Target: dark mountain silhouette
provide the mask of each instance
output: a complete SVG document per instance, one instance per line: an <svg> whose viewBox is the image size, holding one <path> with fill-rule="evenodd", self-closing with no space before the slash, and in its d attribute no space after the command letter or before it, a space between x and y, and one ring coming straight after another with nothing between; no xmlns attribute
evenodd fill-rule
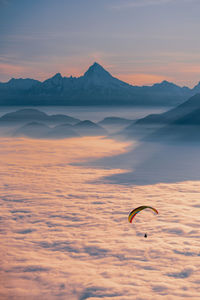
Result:
<svg viewBox="0 0 200 300"><path fill-rule="evenodd" d="M42 123L51 124L59 124L66 123L66 122L73 125L80 121L80 120L69 116L63 115L57 114L59 115L50 115L50 116L43 112L36 109L22 109L17 111L9 113L6 114L1 117L0 118L0 125L12 126L16 124L24 124L28 122L35 121L44 122Z"/></svg>
<svg viewBox="0 0 200 300"><path fill-rule="evenodd" d="M14 130L13 136L22 137L22 136L34 138L43 138L47 136L50 130L50 128L46 125L42 123L36 122L30 122L19 128L15 131Z"/></svg>
<svg viewBox="0 0 200 300"><path fill-rule="evenodd" d="M166 81L149 86L145 86L141 87L128 84L114 77L100 65L95 62L84 74L84 75L77 78L75 77L64 77L59 73L48 79L42 82L32 79L12 79L6 83L0 83L0 105L157 105L174 106L183 102L189 97L200 91L200 84L197 85L192 89L186 87L182 87Z"/></svg>
<svg viewBox="0 0 200 300"><path fill-rule="evenodd" d="M24 123L32 121L38 121L45 120L47 119L47 115L43 112L40 111L36 109L23 109L14 112L8 113L4 115L0 118L0 124L7 123Z"/></svg>
<svg viewBox="0 0 200 300"><path fill-rule="evenodd" d="M106 135L106 133L105 129L104 129L98 125L88 120L84 120L86 121L82 121L75 125L65 124L61 124L56 126L52 128L43 123L35 122L26 123L26 124L18 128L17 130L15 129L13 134L11 135L20 137L24 136L34 138L45 138L49 139L53 138L54 139L67 138L85 136Z"/></svg>
<svg viewBox="0 0 200 300"><path fill-rule="evenodd" d="M193 89L194 92L196 93L200 93L200 81Z"/></svg>
<svg viewBox="0 0 200 300"><path fill-rule="evenodd" d="M0 89L4 89L7 90L12 89L26 90L30 88L36 84L41 82L40 81L28 78L26 79L18 78L20 79L11 78L8 82L4 83L0 83Z"/></svg>
<svg viewBox="0 0 200 300"><path fill-rule="evenodd" d="M111 89L114 88L120 88L118 87L124 88L128 88L131 86L130 85L114 77L100 65L99 64L95 62L92 66L90 66L88 70L87 70L82 78L81 77L82 81L83 87L86 88L98 86L106 87Z"/></svg>
<svg viewBox="0 0 200 300"><path fill-rule="evenodd" d="M187 87L183 87L180 89L181 88L177 85L173 83L169 82L165 80L160 83L157 83L152 86L152 90L164 92L170 93L171 92L183 94L182 93L181 91L189 92L190 89Z"/></svg>
<svg viewBox="0 0 200 300"><path fill-rule="evenodd" d="M78 119L69 116L63 115L48 115L45 113L36 109L22 109L17 111L5 114L0 119L0 124L1 128L8 128L7 133L4 129L3 134L5 135L20 136L24 136L34 138L56 138L56 139L73 137L84 136L107 135L107 132L104 128L97 124L88 120L82 121Z"/></svg>
<svg viewBox="0 0 200 300"><path fill-rule="evenodd" d="M104 128L97 124L93 122L88 120L83 120L85 121L82 121L73 126L74 129L81 135L93 136L98 135L102 135L102 136L107 134L106 130Z"/></svg>
<svg viewBox="0 0 200 300"><path fill-rule="evenodd" d="M189 126L187 125L195 126L199 126L200 124L200 109L195 109L197 110L193 111L192 112L187 114L175 121L174 122L175 125L180 125Z"/></svg>
<svg viewBox="0 0 200 300"><path fill-rule="evenodd" d="M144 118L138 120L134 123L127 127L126 126L125 130L121 133L127 137L139 136L141 138L143 136L145 141L157 141L178 142L183 141L200 142L200 94L197 94L182 104L173 109L161 114L150 115Z"/></svg>
<svg viewBox="0 0 200 300"><path fill-rule="evenodd" d="M147 117L140 119L136 121L136 124L167 124L167 123L175 121L178 118L180 118L193 111L200 109L200 94L196 94L196 95L192 97L182 104L166 112L159 114L152 114L147 116Z"/></svg>
<svg viewBox="0 0 200 300"><path fill-rule="evenodd" d="M54 138L58 139L59 138L63 138L76 137L80 136L74 129L72 125L68 124L60 124L62 125L58 125L51 129L51 131L49 131L47 137L50 138Z"/></svg>
<svg viewBox="0 0 200 300"><path fill-rule="evenodd" d="M134 121L129 119L117 117L107 117L105 118L99 122L98 123L99 125L104 127L109 133L113 135L114 133L118 132L126 127Z"/></svg>
<svg viewBox="0 0 200 300"><path fill-rule="evenodd" d="M167 125L155 131L143 139L145 141L154 141L163 143L164 142L168 144L180 144L180 142L184 142L188 144L189 141L190 145L192 143L200 143L200 125L193 125L189 124L187 125L179 124L178 125L179 121L178 119L177 122Z"/></svg>
<svg viewBox="0 0 200 300"><path fill-rule="evenodd" d="M54 114L56 115L52 115L48 116L47 123L52 124L62 124L66 122L69 124L73 125L79 122L80 120L76 118L70 116L59 114Z"/></svg>
<svg viewBox="0 0 200 300"><path fill-rule="evenodd" d="M103 126L109 126L109 125L113 126L117 125L115 126L121 125L119 126L124 126L128 125L134 121L129 119L118 117L114 117L114 116L112 117L107 117L102 120L99 122L97 123Z"/></svg>
<svg viewBox="0 0 200 300"><path fill-rule="evenodd" d="M75 125L65 124L58 125L53 128L51 128L45 124L37 122L33 122L27 123L24 125L18 128L17 130L15 129L12 135L20 137L24 136L34 138L53 138L55 139L66 138L83 136L87 136L106 135L106 130L101 127L98 125L88 120L84 120L86 121L82 121Z"/></svg>

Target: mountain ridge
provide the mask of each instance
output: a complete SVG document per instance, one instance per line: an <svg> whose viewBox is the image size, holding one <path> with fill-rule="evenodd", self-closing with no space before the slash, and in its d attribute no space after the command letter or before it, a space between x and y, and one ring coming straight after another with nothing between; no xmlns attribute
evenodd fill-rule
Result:
<svg viewBox="0 0 200 300"><path fill-rule="evenodd" d="M200 142L200 136L199 132L200 126L200 94L196 94L196 95L188 99L188 100L174 108L162 113L158 114L152 114L138 120L132 123L123 130L120 134L128 138L136 137L136 136L145 141L171 142L175 143L176 142L185 141Z"/></svg>
<svg viewBox="0 0 200 300"><path fill-rule="evenodd" d="M81 77L64 77L59 73L43 81L28 78L26 79L12 79L5 83L0 83L0 105L157 105L174 106L184 102L188 98L196 94L200 89L200 82L192 89L185 87L181 87L165 80L160 83L157 83L151 86L137 86L131 85L114 77L105 69L95 61Z"/></svg>

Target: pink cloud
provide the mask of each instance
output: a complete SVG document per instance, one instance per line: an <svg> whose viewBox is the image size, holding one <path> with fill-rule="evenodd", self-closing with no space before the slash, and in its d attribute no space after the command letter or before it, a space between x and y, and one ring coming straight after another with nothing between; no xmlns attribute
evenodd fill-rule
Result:
<svg viewBox="0 0 200 300"><path fill-rule="evenodd" d="M127 148L127 143L93 137L91 138L80 138L57 141L1 138L0 156L1 182L1 257L2 261L0 273L1 281L0 297L3 299L18 298L63 299L81 300L89 298L113 299L115 298L133 300L135 296L140 299L198 299L199 291L199 262L196 257L200 254L197 236L189 234L195 224L198 231L199 214L198 210L200 183L196 181L140 186L113 184L106 184L102 177L125 171L123 169L109 168L82 166L76 163L91 158L95 159L125 152ZM150 217L147 211L136 217L134 224L128 223L127 218L129 210L143 203L150 203L159 210L159 215ZM149 238L144 240L143 235L147 230ZM98 184L93 183L101 178Z"/></svg>
<svg viewBox="0 0 200 300"><path fill-rule="evenodd" d="M126 74L120 75L117 77L124 81L130 84L135 85L140 85L138 86L145 85L152 85L152 84L160 82L167 79L167 78L161 75L149 74L141 73L138 73L134 74Z"/></svg>
<svg viewBox="0 0 200 300"><path fill-rule="evenodd" d="M12 73L12 77L17 76L19 76L24 73L25 70L23 66L16 65L14 64L4 63L0 63L0 72L6 77L10 78L10 77Z"/></svg>

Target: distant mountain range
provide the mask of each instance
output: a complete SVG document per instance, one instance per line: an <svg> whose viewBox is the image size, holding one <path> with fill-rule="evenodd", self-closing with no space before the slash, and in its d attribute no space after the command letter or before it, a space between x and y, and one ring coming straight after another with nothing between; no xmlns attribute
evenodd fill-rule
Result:
<svg viewBox="0 0 200 300"><path fill-rule="evenodd" d="M143 86L141 87L128 84L114 77L100 65L95 62L84 74L84 75L77 78L75 77L62 77L60 73L42 82L32 79L12 79L5 83L0 82L0 105L37 105L35 106L44 105L155 105L174 106L184 102L188 98L200 92L200 82L192 89L185 87L181 87L175 84L165 81L149 86Z"/></svg>

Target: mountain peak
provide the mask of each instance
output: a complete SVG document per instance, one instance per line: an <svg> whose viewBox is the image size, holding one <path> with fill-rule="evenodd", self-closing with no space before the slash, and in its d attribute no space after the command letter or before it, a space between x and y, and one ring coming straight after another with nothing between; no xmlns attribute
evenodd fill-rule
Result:
<svg viewBox="0 0 200 300"><path fill-rule="evenodd" d="M94 62L93 65L90 66L89 69L85 72L84 77L102 76L109 76L109 77L111 76L109 72L104 69L101 65L96 62Z"/></svg>
<svg viewBox="0 0 200 300"><path fill-rule="evenodd" d="M61 74L60 73L56 73L55 75L48 79L43 82L44 83L49 86L50 84L50 86L59 85L61 84L63 78Z"/></svg>
<svg viewBox="0 0 200 300"><path fill-rule="evenodd" d="M171 84L169 81L165 80L164 80L160 83L163 84Z"/></svg>
<svg viewBox="0 0 200 300"><path fill-rule="evenodd" d="M158 85L167 86L165 87L175 86L175 84L166 80L164 80L160 83L158 83ZM156 85L156 84L155 83L155 85Z"/></svg>
<svg viewBox="0 0 200 300"><path fill-rule="evenodd" d="M24 78L12 78L6 83L5 84L10 88L24 90L25 90L32 87L35 84L40 82L37 80L32 79L28 78L22 79Z"/></svg>
<svg viewBox="0 0 200 300"><path fill-rule="evenodd" d="M173 91L172 90L174 91L175 90L179 90L182 88L177 85L173 83L166 80L164 80L160 83L155 83L152 87L152 88L162 90L164 89L165 91L167 90L171 91L169 90Z"/></svg>
<svg viewBox="0 0 200 300"><path fill-rule="evenodd" d="M196 92L200 92L200 82L198 82L198 84L194 86L193 90Z"/></svg>
<svg viewBox="0 0 200 300"><path fill-rule="evenodd" d="M165 80L162 82L164 85L173 86L178 86L178 85L172 82Z"/></svg>
<svg viewBox="0 0 200 300"><path fill-rule="evenodd" d="M61 79L62 77L61 73L57 73L51 78L54 79Z"/></svg>
<svg viewBox="0 0 200 300"><path fill-rule="evenodd" d="M102 66L98 63L96 62L95 61L91 67L101 67L102 69Z"/></svg>
<svg viewBox="0 0 200 300"><path fill-rule="evenodd" d="M92 69L98 70L97 69L105 70L99 63L95 62L89 67Z"/></svg>

